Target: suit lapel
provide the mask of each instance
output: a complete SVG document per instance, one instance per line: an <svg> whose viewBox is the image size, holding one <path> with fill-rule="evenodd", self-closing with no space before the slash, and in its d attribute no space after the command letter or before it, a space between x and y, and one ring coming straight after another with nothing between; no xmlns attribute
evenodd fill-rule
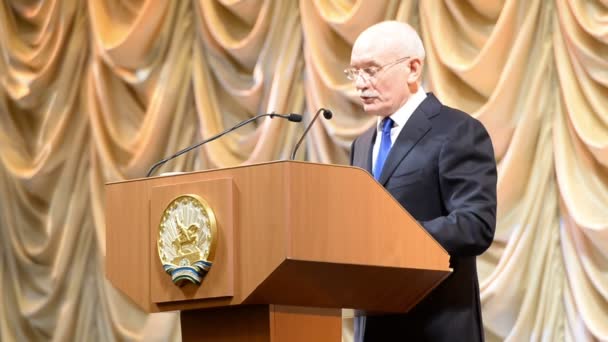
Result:
<svg viewBox="0 0 608 342"><path fill-rule="evenodd" d="M373 143L375 139L376 133L376 125L374 125L368 130L359 138L360 142L358 145L365 148L355 149L355 159L353 165L358 166L365 169L371 174L373 174L372 169L372 159Z"/></svg>
<svg viewBox="0 0 608 342"><path fill-rule="evenodd" d="M431 123L429 118L439 113L441 106L440 102L431 94L428 94L426 99L420 104L406 123L393 145L385 162L379 182L380 184L385 185L387 181L401 162L421 139L431 128Z"/></svg>

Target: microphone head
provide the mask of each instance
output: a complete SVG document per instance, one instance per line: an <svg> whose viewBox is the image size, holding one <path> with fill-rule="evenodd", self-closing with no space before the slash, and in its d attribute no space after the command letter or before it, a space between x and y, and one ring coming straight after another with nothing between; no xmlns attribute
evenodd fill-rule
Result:
<svg viewBox="0 0 608 342"><path fill-rule="evenodd" d="M298 114L292 113L288 115L288 120L292 122L301 122L303 117L301 117L303 116Z"/></svg>
<svg viewBox="0 0 608 342"><path fill-rule="evenodd" d="M323 115L325 119L329 120L333 117L333 113L328 109L324 109L323 107L322 112L323 110Z"/></svg>

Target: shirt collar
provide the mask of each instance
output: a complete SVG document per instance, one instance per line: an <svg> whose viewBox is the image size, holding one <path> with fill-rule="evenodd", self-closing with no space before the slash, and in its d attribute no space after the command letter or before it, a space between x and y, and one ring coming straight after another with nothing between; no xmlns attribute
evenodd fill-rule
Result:
<svg viewBox="0 0 608 342"><path fill-rule="evenodd" d="M420 86L417 92L412 95L405 104L401 107L394 113L390 117L394 122L393 127L400 127L404 126L413 113L420 104L424 101L427 96L424 88ZM381 132L382 128L381 123L384 117L380 116L377 119L377 130Z"/></svg>

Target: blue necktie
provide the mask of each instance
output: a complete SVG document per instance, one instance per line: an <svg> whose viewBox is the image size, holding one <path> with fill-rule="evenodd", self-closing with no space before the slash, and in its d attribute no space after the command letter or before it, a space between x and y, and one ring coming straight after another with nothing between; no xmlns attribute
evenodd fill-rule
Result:
<svg viewBox="0 0 608 342"><path fill-rule="evenodd" d="M381 141L379 150L375 166L373 170L374 178L377 180L379 180L386 159L389 153L391 146L391 137L390 133L394 122L390 117L385 117L381 123L382 125L382 130Z"/></svg>

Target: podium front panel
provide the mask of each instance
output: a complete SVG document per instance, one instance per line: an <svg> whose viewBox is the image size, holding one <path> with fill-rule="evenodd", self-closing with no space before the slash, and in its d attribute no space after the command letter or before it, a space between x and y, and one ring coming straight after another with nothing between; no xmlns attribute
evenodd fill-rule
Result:
<svg viewBox="0 0 608 342"><path fill-rule="evenodd" d="M150 199L150 219L152 230L151 247L150 245L151 302L160 303L199 299L205 299L234 296L234 274L235 250L234 246L235 214L237 203L237 194L231 178L206 181L190 182L152 187ZM159 224L165 209L175 198L187 194L192 194L203 198L214 212L217 225L217 237L213 264L199 286L189 282L180 287L173 283L170 275L164 271L158 253L157 243L159 235Z"/></svg>

